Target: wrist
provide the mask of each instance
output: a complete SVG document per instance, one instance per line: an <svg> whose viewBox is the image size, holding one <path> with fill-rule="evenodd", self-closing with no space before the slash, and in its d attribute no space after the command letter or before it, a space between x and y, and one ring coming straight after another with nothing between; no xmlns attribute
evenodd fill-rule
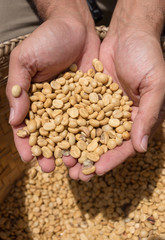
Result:
<svg viewBox="0 0 165 240"><path fill-rule="evenodd" d="M81 23L87 27L93 27L94 29L94 22L92 16L90 12L86 1L84 0L59 0L61 1L53 0L55 1L50 0L44 1L46 0L34 0L35 4L39 14L44 21L50 19L58 19L56 18L63 19L68 19L69 23L71 21L76 21L80 23L81 25Z"/></svg>
<svg viewBox="0 0 165 240"><path fill-rule="evenodd" d="M154 35L159 38L163 28L165 17L165 2L160 0L136 0L132 1L128 0L118 0L113 16L110 26L110 30L111 34L117 32L121 33L120 32L124 30L135 31L141 31Z"/></svg>

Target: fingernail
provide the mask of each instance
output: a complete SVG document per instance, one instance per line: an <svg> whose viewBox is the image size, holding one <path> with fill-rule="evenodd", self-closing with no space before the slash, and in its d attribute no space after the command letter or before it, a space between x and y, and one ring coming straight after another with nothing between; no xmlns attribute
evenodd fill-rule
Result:
<svg viewBox="0 0 165 240"><path fill-rule="evenodd" d="M14 108L10 108L10 114L9 119L9 123L11 123L12 119L13 121L14 115Z"/></svg>
<svg viewBox="0 0 165 240"><path fill-rule="evenodd" d="M145 153L147 151L148 143L148 137L149 139L148 135L146 135L142 138L141 145L141 146Z"/></svg>

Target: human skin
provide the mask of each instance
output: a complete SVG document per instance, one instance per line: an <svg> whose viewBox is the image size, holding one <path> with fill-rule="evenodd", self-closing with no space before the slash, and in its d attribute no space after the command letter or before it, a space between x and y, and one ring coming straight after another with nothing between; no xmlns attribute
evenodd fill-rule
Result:
<svg viewBox="0 0 165 240"><path fill-rule="evenodd" d="M93 20L85 0L70 0L50 1L36 0L36 4L44 21L31 35L14 49L10 57L9 70L9 76L6 91L7 96L9 100L10 108L11 108L9 122L13 128L14 139L17 149L23 161L27 162L32 159L31 149L28 142L28 139L21 139L16 135L17 129L24 126L23 122L29 110L29 103L28 92L31 82L37 82L48 81L62 71L68 68L74 61L81 70L86 71L91 67L92 58L98 58L100 44L100 40L96 33ZM55 166L54 159L46 159L42 156L38 158L39 165L44 172L49 172L54 170ZM12 86L16 84L21 85L22 91L20 98L14 98L11 93ZM76 160L72 160L70 165L74 165ZM70 163L66 163L69 168Z"/></svg>
<svg viewBox="0 0 165 240"><path fill-rule="evenodd" d="M132 115L133 119L133 124L131 132L131 139L126 143L101 157L100 161L96 165L96 174L103 174L122 162L128 157L138 152L143 152L147 151L148 140L156 127L165 119L165 64L160 44L160 37L164 22L165 12L165 1L161 1L155 0L151 1L147 0L137 0L133 1L125 0L119 0L114 13L110 26L109 31L101 46L99 58L103 63L106 72L110 73L115 81L118 82L126 94L133 100L134 104Z"/></svg>
<svg viewBox="0 0 165 240"><path fill-rule="evenodd" d="M31 38L28 39L13 52L10 63L9 82L7 89L10 104L15 110L15 117L10 122L13 127L16 146L23 160L28 161L32 159L30 148L26 139L19 139L16 135L16 126L22 122L28 110L29 105L26 92L28 90L31 80L36 81L43 81L51 79L54 75L67 68L71 63L76 62L83 71L88 69L93 58L98 56L103 63L106 73L112 75L114 81L118 82L120 86L124 91L134 102L133 113L132 115L134 122L131 134L131 140L125 142L120 146L102 155L100 160L96 164L96 174L102 175L114 168L136 152L143 152L147 150L147 145L151 130L158 120L159 113L161 113L160 119L164 117L163 103L165 86L164 75L165 77L165 67L159 40L164 20L164 4L157 0L149 1L135 0L134 2L127 0L119 0L114 13L107 36L101 45L99 53L99 41L94 30L94 25L89 12L87 8L77 7L81 1L74 1L78 4L74 13L75 6L71 0L69 9L73 13L63 17L64 8L61 13L61 9L65 6L64 1L60 1L61 5L56 4L50 5L39 0L35 0L42 17L46 20L44 24L35 31ZM76 180L80 179L84 181L89 181L94 174L86 176L82 173L82 167L76 160L71 157L63 157L64 162L69 168L70 177ZM54 170L54 159L46 159L42 158L38 160L42 170L48 172ZM76 37L72 46L73 38L67 46L59 46L60 39L66 39L65 36L73 35L69 32L82 28L80 36L76 30ZM11 95L11 86L17 83L21 85L25 90L19 99L14 99ZM50 53L47 43L48 39L52 40L52 31L54 36L50 46ZM78 9L85 12L77 16ZM26 151L22 150L21 145L26 145ZM62 22L64 27L60 32ZM22 54L23 58L17 59ZM63 55L64 49L67 54ZM30 51L29 46L33 46ZM90 43L96 42L94 45ZM42 49L39 48L42 44ZM55 49L52 53L53 47ZM18 79L18 72L20 74ZM65 17L67 20L66 24Z"/></svg>
<svg viewBox="0 0 165 240"><path fill-rule="evenodd" d="M106 73L110 74L115 82L117 82L124 91L134 102L132 115L133 125L131 133L131 140L125 142L121 145L101 156L100 160L96 164L96 175L102 175L111 170L137 152L143 152L147 151L148 140L150 135L162 121L165 116L165 104L163 103L165 95L165 65L160 44L160 37L164 21L165 6L165 2L156 0L151 1L147 0L137 0L133 1L127 0L119 0L113 15L106 38L104 40L101 44L99 58L103 63ZM72 178L88 181L92 176L92 175L87 178L82 174L81 165L77 163L74 167L69 170ZM67 162L71 161L69 157Z"/></svg>

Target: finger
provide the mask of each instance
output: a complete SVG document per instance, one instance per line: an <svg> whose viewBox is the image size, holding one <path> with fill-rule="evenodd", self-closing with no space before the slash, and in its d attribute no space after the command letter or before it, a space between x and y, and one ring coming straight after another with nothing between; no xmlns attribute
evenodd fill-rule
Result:
<svg viewBox="0 0 165 240"><path fill-rule="evenodd" d="M18 129L22 129L25 125L26 124L22 124L16 127L13 127L14 138L15 144L21 158L24 162L28 162L32 160L34 157L32 155L31 148L29 144L29 138L22 138L18 137L16 133L17 133ZM37 160L43 172L52 172L55 168L54 158L47 159L42 156L40 156ZM21 147L24 146L23 148Z"/></svg>
<svg viewBox="0 0 165 240"><path fill-rule="evenodd" d="M63 156L63 161L66 166L70 168L71 168L69 172L70 175L72 179L78 180L79 179L83 181L87 182L96 174L84 175L82 172L82 165L81 165L78 163L76 162L78 161L70 156L69 157ZM77 171L79 172L76 172Z"/></svg>
<svg viewBox="0 0 165 240"><path fill-rule="evenodd" d="M77 164L77 160L70 156L66 157L67 156L63 156L63 161L65 165L66 166L70 168L71 168L69 172L70 175L72 179L78 180L79 179L83 181L88 182L94 175L95 174L85 175L82 173L82 164L81 166L78 162ZM76 172L77 171L79 172Z"/></svg>
<svg viewBox="0 0 165 240"><path fill-rule="evenodd" d="M153 137L156 131L160 126L161 129L161 124L162 124L165 118L165 98L161 109L159 113L158 120L153 127L150 135L151 139Z"/></svg>
<svg viewBox="0 0 165 240"><path fill-rule="evenodd" d="M79 179L85 182L89 182L94 175L96 174L94 173L88 175L84 175L82 172L82 164L80 167L79 175Z"/></svg>
<svg viewBox="0 0 165 240"><path fill-rule="evenodd" d="M91 32L89 37L87 38L90 39L86 41L86 45L84 49L84 52L82 52L82 56L81 57L78 61L78 68L82 70L83 72L87 72L92 66L92 61L94 58L98 58L99 56L100 41L98 37L97 37L95 32L93 33ZM90 43L92 42L93 44Z"/></svg>
<svg viewBox="0 0 165 240"><path fill-rule="evenodd" d="M40 166L42 171L46 173L47 173L51 172L55 170L55 162L53 157L52 157L48 159L44 158L43 156L39 156L37 160L38 160L39 166Z"/></svg>
<svg viewBox="0 0 165 240"><path fill-rule="evenodd" d="M70 168L69 170L69 174L71 178L75 180L79 180L79 173L81 169L81 166L78 162L75 166Z"/></svg>
<svg viewBox="0 0 165 240"><path fill-rule="evenodd" d="M102 175L116 167L123 162L129 157L134 155L135 153L135 151L132 145L131 140L127 140L129 141L125 141L122 145L117 147L114 149L109 151L101 156L99 161L95 164L96 168L96 174L101 176Z"/></svg>
<svg viewBox="0 0 165 240"><path fill-rule="evenodd" d="M74 166L75 166L75 165L77 162L77 160L70 156L63 156L63 161L66 167L70 168Z"/></svg>
<svg viewBox="0 0 165 240"><path fill-rule="evenodd" d="M133 126L132 127L131 136L134 148L139 152L143 152L147 151L148 141L151 131L151 130L156 123L158 119L161 108L163 103L165 92L165 83L164 78L165 74L164 73L163 80L155 79L156 84L151 85L153 86L148 86L148 88L153 88L149 91L146 91L141 95L139 107L138 112L134 120Z"/></svg>
<svg viewBox="0 0 165 240"><path fill-rule="evenodd" d="M14 138L15 145L21 158L24 162L28 162L32 160L33 158L31 150L31 147L29 145L29 140L28 136L27 138L21 138L17 136L17 133L18 129L22 129L25 125L26 124L22 124L16 127L12 126ZM23 146L25 147L22 147Z"/></svg>
<svg viewBox="0 0 165 240"><path fill-rule="evenodd" d="M25 118L29 108L29 98L27 92L30 86L31 77L28 71L22 64L20 61L20 57L19 52L16 48L16 50L13 50L12 55L11 53L9 68L10 69L9 74L6 91L6 94L8 98L10 107L10 112L9 123L14 126L19 125L24 119ZM21 95L17 98L16 98L12 96L12 87L15 85L19 85L21 88Z"/></svg>

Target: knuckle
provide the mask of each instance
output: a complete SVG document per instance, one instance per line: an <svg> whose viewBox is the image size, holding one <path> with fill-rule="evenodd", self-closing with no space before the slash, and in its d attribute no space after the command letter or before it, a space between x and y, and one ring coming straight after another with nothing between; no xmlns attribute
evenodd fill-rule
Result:
<svg viewBox="0 0 165 240"><path fill-rule="evenodd" d="M16 47L12 50L12 51L10 55L10 62L17 61L18 61L19 51L19 46L18 46Z"/></svg>
<svg viewBox="0 0 165 240"><path fill-rule="evenodd" d="M27 47L27 44L23 42L12 51L10 59L11 62L17 62L19 65L20 66L25 69L29 72L31 72L33 69L35 65L36 67L36 57L34 51L33 52L32 48Z"/></svg>

